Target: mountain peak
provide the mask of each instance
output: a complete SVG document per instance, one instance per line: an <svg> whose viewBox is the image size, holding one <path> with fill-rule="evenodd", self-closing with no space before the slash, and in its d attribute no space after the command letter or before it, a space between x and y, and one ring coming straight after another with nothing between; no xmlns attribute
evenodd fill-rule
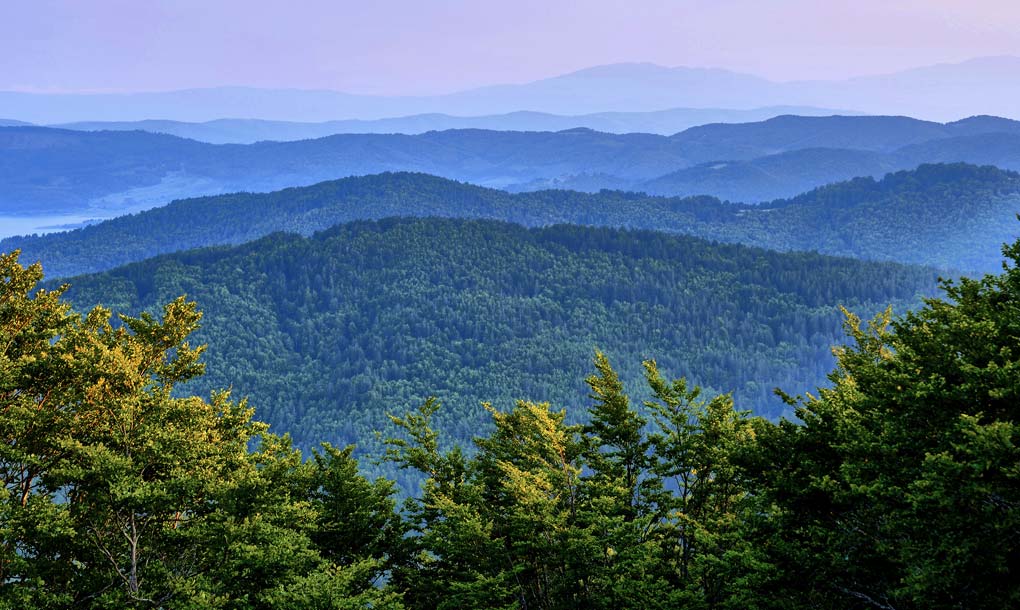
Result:
<svg viewBox="0 0 1020 610"><path fill-rule="evenodd" d="M610 77L614 76L644 74L651 74L669 71L673 69L671 68L650 62L619 62L621 63L606 64L591 66L553 77L554 78L562 78L578 76Z"/></svg>

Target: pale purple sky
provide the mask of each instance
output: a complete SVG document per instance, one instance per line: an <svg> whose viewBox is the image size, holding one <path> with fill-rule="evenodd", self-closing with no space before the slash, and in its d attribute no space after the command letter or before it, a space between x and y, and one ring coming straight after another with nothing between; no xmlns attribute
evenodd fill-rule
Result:
<svg viewBox="0 0 1020 610"><path fill-rule="evenodd" d="M720 67L780 80L842 78L989 55L1020 55L1020 0L482 0L0 0L0 90L51 91L144 91L227 85L332 89L360 93L395 94L435 94L496 83L523 82L605 63L647 61L669 66Z"/></svg>

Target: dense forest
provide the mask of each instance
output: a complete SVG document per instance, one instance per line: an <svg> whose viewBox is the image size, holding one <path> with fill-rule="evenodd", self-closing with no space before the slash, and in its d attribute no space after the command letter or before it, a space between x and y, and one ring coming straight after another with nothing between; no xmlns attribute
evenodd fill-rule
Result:
<svg viewBox="0 0 1020 610"><path fill-rule="evenodd" d="M710 389L734 392L738 400L761 415L778 416L786 406L772 393L773 387L804 388L819 385L833 362L829 347L841 337L839 304L868 316L892 304L900 312L935 291L936 273L930 269L803 254L781 253L652 232L560 226L536 230L499 222L438 219L392 219L341 225L308 238L280 233L238 247L201 250L160 257L98 275L70 279L69 299L82 308L98 303L135 316L185 293L206 313L195 339L207 344L208 374L190 390L203 394L214 388L232 386L239 396L250 396L261 419L290 434L303 450L320 442L373 444L373 433L386 425L386 414L437 395L447 407L435 422L444 438L467 442L488 420L482 400L504 407L525 396L570 406L569 422L577 422L583 410L573 409L592 351L599 347L621 364L621 375L628 383L641 379L640 361L654 354L668 370L680 371Z"/></svg>
<svg viewBox="0 0 1020 610"><path fill-rule="evenodd" d="M434 430L447 408L430 399L396 413L385 435L389 464L418 473L425 485L397 509L392 482L363 478L351 449L322 445L308 460L252 417L252 408L219 391L201 399L181 389L203 371L196 304L161 295L190 288L188 258L220 261L206 268L256 286L242 298L212 281L206 285L223 300L278 298L269 285L290 282L291 306L321 301L302 291L301 277L276 274L258 279L261 257L297 258L328 287L346 260L383 273L396 269L391 285L414 293L434 283L426 273L401 275L400 264L352 246L373 240L390 251L416 250L436 264L450 255L437 227L489 265L514 254L497 240L503 225L444 221L423 233L421 221L345 226L311 240L282 235L262 242L259 249L198 252L129 268L101 279L126 299L142 296L168 303L155 313L111 321L109 309L74 314L59 291L38 290L40 266L21 267L16 254L0 256L0 471L5 493L0 508L0 603L7 607L296 609L331 608L553 608L998 609L1020 605L1020 449L1020 327L1020 241L1005 250L1011 264L1001 275L944 284L945 295L902 317L879 316L867 324L848 314L849 345L839 348L829 387L803 399L786 396L800 423L751 417L743 400L700 390L676 374L697 371L698 362L643 361L641 388L626 381L599 351L582 378L586 387L566 400L488 406L472 447L444 443ZM690 287L692 300L716 290L768 296L763 287L744 281L760 273L792 291L777 307L823 308L834 299L877 298L919 271L803 255L789 256L640 233L575 229L514 232L524 253L545 242L562 254L546 262L584 280L571 287L610 305L635 286L627 273L677 274L646 288L642 299L654 304L674 287ZM464 287L489 279L511 292L539 297L548 288L522 272L544 263L532 253L529 264L441 276ZM257 345L273 328L236 310L231 328L208 335L242 358L258 360ZM673 249L704 257L706 268L642 259L642 266L612 267L612 261L631 253ZM648 330L636 342L673 329L655 310L634 312ZM727 337L726 313L706 308L713 323L695 342ZM511 322L524 312L505 294L506 307L469 322ZM598 240L602 265L579 266L575 250ZM459 298L447 288L427 296L440 309ZM588 415L571 424L563 408L581 405ZM768 298L745 298L747 312L770 307ZM437 315L413 323L462 324L466 321ZM551 375L574 375L568 366L553 359ZM544 342L532 357L553 353L555 342ZM322 258L319 246L335 247L337 259ZM804 275L797 260L823 269ZM660 345L651 340L641 351L653 356ZM594 330L614 318L586 320ZM500 393L477 378L479 392ZM349 278L359 293L373 287ZM708 269L730 269L714 281Z"/></svg>
<svg viewBox="0 0 1020 610"><path fill-rule="evenodd" d="M43 283L40 266L23 267L16 252L0 259L0 472L7 492L0 507L0 607L169 608L883 608L1004 608L1020 603L1016 420L1020 242L1006 250L1014 265L998 276L944 283L945 300L934 300L938 274L1001 269L996 244L1017 238L1020 176L991 167L952 164L855 179L763 205L729 204L710 197L666 198L620 191L507 193L410 172L352 178L265 194L243 193L187 200L64 234L3 240L0 251L23 247L22 262L41 260L59 278ZM997 136L962 136L993 157Z"/></svg>
<svg viewBox="0 0 1020 610"><path fill-rule="evenodd" d="M1020 171L1020 129L1016 121L993 117L974 117L945 125L903 117L807 117L785 116L758 123L701 126L670 136L637 133L613 134L578 128L555 132L492 131L477 129L433 131L417 135L391 134L345 134L301 141L216 145L141 131L108 131L88 132L38 127L0 127L0 206L9 214L45 214L123 211L141 203L155 204L178 198L242 191L267 191L345 177L393 171L422 172L494 188L521 189L612 187L678 196L709 195L751 203L795 195L811 188L863 175L881 176L888 171L912 169L923 163L966 162ZM602 180L588 181L588 175L604 176Z"/></svg>
<svg viewBox="0 0 1020 610"><path fill-rule="evenodd" d="M826 254L931 265L945 269L978 272L995 271L999 265L999 245L1016 239L1020 232L1015 216L1020 210L1020 175L988 167L954 164L923 166L879 179L861 178L811 191L795 198L758 206L726 204L709 197L668 199L621 192L582 193L566 191L547 191L515 195L419 174L396 173L345 179L265 194L237 194L178 201L167 206L119 218L71 232L0 240L0 252L21 249L26 260L43 262L52 278L105 270L156 255L199 247L243 243L280 230L308 235L346 221L400 216L435 216L497 219L535 227L560 223L648 229L693 235L707 239L784 250L818 251Z"/></svg>

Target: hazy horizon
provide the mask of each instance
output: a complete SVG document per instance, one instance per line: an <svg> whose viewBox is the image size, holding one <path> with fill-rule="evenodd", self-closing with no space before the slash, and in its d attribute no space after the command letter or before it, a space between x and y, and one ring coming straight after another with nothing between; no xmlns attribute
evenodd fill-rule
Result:
<svg viewBox="0 0 1020 610"><path fill-rule="evenodd" d="M999 0L975 0L964 7L951 0L911 0L896 3L863 0L845 8L803 0L780 0L766 4L752 0L729 0L708 5L696 0L650 0L636 3L611 0L547 1L527 0L499 5L461 0L437 0L427 3L393 0L368 4L314 0L282 6L227 0L211 3L194 0L159 1L97 0L86 4L69 0L44 0L6 7L7 17L0 25L0 90L46 93L145 92L230 86L323 90L370 95L439 95L490 85L531 82L595 66L624 63L653 63L661 66L722 69L780 82L807 80L838 80L992 56L1020 56L1020 4L1006 6Z"/></svg>
<svg viewBox="0 0 1020 610"><path fill-rule="evenodd" d="M52 95L125 95L170 93L222 89L238 89L315 92L334 93L370 97L436 97L459 94L492 87L525 85L602 68L645 65L668 70L698 70L724 72L757 78L775 84L793 84L809 82L836 83L871 77L878 77L934 67L962 65L980 61L1004 59L1020 61L1020 54L1015 55L978 56L960 60L910 66L897 70L881 71L842 78L792 79L787 80L771 79L762 75L719 67L710 66L664 65L649 61L631 61L585 66L577 69L528 80L495 82L430 94L372 93L339 89L308 87L265 87L243 84L225 84L202 86L158 89L112 90L97 89L67 90L12 88L5 89L0 86L0 92ZM705 107L714 110L728 108ZM521 112L542 112L522 110ZM662 107L663 111L672 109Z"/></svg>

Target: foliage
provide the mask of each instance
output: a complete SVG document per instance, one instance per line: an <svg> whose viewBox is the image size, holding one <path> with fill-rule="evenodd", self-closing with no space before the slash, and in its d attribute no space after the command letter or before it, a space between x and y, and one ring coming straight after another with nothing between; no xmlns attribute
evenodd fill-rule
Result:
<svg viewBox="0 0 1020 610"><path fill-rule="evenodd" d="M307 239L279 234L238 248L198 251L155 259L99 276L75 279L69 295L79 305L101 303L128 312L145 311L184 292L201 305L206 315L196 337L211 346L205 355L209 374L187 387L200 394L226 386L254 401L260 418L291 434L299 447L308 451L322 441L371 449L374 432L387 426L386 413L436 396L448 407L436 417L441 439L465 444L489 423L482 401L504 408L521 398L532 397L567 407L569 423L581 422L583 410L575 408L592 351L600 346L621 363L620 379L634 387L642 386L641 359L654 352L664 367L692 370L692 380L709 388L732 388L736 398L760 414L775 416L787 407L770 393L771 387L810 387L822 382L832 362L829 346L840 338L839 303L864 311L877 311L891 300L905 308L935 288L933 271L800 254L781 254L652 233L561 226L538 230L491 222L425 219L347 224Z"/></svg>
<svg viewBox="0 0 1020 610"><path fill-rule="evenodd" d="M1001 275L944 283L946 299L929 299L924 308L895 320L885 313L863 328L857 316L848 316L847 328L854 343L838 351L838 366L831 376L833 386L799 403L797 413L804 424L761 424L759 475L763 505L768 510L767 543L775 549L781 581L775 588L808 586L822 598L842 600L839 607L920 608L1005 608L1020 604L1016 578L1020 563L1019 427L1017 410L1020 374L1020 245L1019 241L1004 250L1011 263ZM791 583L792 566L812 565Z"/></svg>
<svg viewBox="0 0 1020 610"><path fill-rule="evenodd" d="M640 411L606 355L596 351L584 424L571 424L564 409L523 400L506 410L485 405L491 425L468 447L445 448L434 425L442 409L432 397L405 415L393 416L388 458L395 467L417 472L423 486L396 511L393 482L363 478L351 447L324 446L308 460L251 416L253 410L219 392L207 400L182 394L181 383L201 373L200 349L187 343L201 316L184 298L170 301L158 316L144 314L112 324L106 309L74 315L56 291L36 290L40 267L22 268L16 254L0 257L0 470L5 488L0 509L0 603L6 607L343 608L739 608L906 609L1009 608L1020 603L1018 536L1020 529L1020 428L1015 407L1020 397L1020 248L1020 241L1004 250L1010 261L1001 275L943 283L947 295L897 319L887 311L865 328L847 312L851 345L839 348L830 386L802 399L785 396L801 420L772 422L737 409L731 395L712 395L682 378L669 380L654 360L642 363L648 398Z"/></svg>
<svg viewBox="0 0 1020 610"><path fill-rule="evenodd" d="M187 343L200 318L193 304L177 299L167 304L159 317L146 314L111 324L109 311L97 308L81 317L60 300L61 291L34 290L42 274L38 265L23 269L13 254L0 257L0 471L3 483L0 512L0 603L6 607L35 608L64 607L293 608L296 599L316 600L303 607L350 607L348 599L396 605L396 597L373 586L400 530L378 526L394 521L391 485L367 483L349 463L349 453L329 448L312 462L303 462L288 440L268 434L264 424L251 421L252 409L218 392L207 401L194 396L174 397L174 387L202 373L198 349Z"/></svg>
<svg viewBox="0 0 1020 610"><path fill-rule="evenodd" d="M457 488L471 492L445 497L442 470L429 470L425 496L409 501L413 511L431 510L431 520L418 522L420 553L430 562L405 568L425 577L435 599L446 599L450 590L488 591L499 596L470 598L481 607L744 608L1014 608L1020 600L1018 541L1020 514L1017 405L1020 374L1020 244L1005 248L1010 262L1002 275L944 283L947 299L929 299L921 310L893 320L887 311L864 329L855 315L846 314L852 345L840 349L832 387L796 402L802 422L771 422L736 411L729 396L705 398L684 380L666 381L652 360L644 364L653 395L651 425L643 426L604 355L596 354L589 425L574 428L547 405L520 402L511 412L494 412L495 433L477 440L478 456L466 461L458 453ZM457 539L427 535L431 528L453 524L454 531L472 531L471 544L487 561L473 563L468 581L453 582L426 571L464 553ZM436 407L432 402L410 428L393 455L401 465L415 467L407 457L434 437L427 424ZM417 599L415 607L444 607Z"/></svg>
<svg viewBox="0 0 1020 610"><path fill-rule="evenodd" d="M674 419L659 422L648 435L641 416L627 405L629 401L604 354L596 354L596 374L587 379L595 400L587 427L566 425L563 411L553 411L548 403L519 402L507 413L490 408L494 432L476 439L478 454L467 460L458 449L444 454L436 449L430 421L438 406L431 400L420 409L394 421L405 435L391 440L390 458L403 467L417 469L426 479L422 496L408 500L415 559L395 572L396 585L407 592L409 605L420 608L486 607L553 608L607 608L739 607L745 593L727 585L734 561L751 550L737 536L747 505L745 487L738 485L728 456L749 438L750 424L747 414L735 413L727 396L711 400L712 407L690 402L699 390L683 391L681 406L672 391L686 387L686 381L663 382L653 362L646 362L650 382L671 406L683 411L683 436L672 435ZM680 474L687 477L687 487L667 489Z"/></svg>

